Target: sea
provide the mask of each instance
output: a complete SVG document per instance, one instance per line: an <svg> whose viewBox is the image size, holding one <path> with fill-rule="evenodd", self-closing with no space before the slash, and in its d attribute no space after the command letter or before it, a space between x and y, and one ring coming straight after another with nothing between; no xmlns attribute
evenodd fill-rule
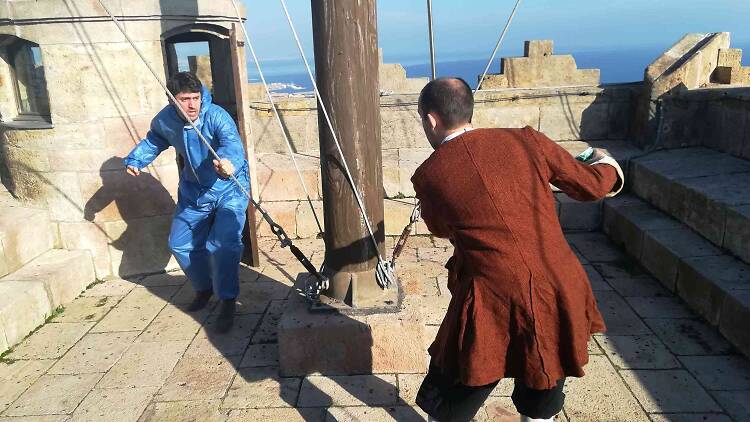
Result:
<svg viewBox="0 0 750 422"><path fill-rule="evenodd" d="M601 83L605 84L643 81L645 68L664 51L663 47L646 47L625 49L621 48L607 50L570 52L575 58L578 68L599 68L601 73ZM301 59L291 59L261 60L261 68L272 92L283 94L308 93L312 91L312 85ZM457 76L463 78L474 88L490 57L468 57L460 59L445 59L436 61L436 76ZM385 63L402 63L407 73L407 77L428 77L432 74L429 59L405 56L391 61L386 55ZM254 83L260 81L255 63L249 62L248 67L249 80ZM500 73L500 60L495 58L488 73ZM750 42L747 46L737 45L738 48L746 47L743 51L750 52ZM745 57L742 62L748 62L750 57Z"/></svg>

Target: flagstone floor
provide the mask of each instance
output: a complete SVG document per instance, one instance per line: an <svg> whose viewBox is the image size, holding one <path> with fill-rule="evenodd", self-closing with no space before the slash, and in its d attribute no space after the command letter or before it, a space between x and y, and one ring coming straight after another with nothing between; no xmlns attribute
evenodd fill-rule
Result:
<svg viewBox="0 0 750 422"><path fill-rule="evenodd" d="M179 272L128 280L114 279L95 285L0 361L0 421L284 421L424 421L424 414L414 407L414 398L423 374L381 374L368 376L281 378L277 372L276 328L295 277L302 269L288 251L269 241L261 245L263 262L257 271L243 267L241 294L236 327L227 335L216 335L212 329L214 317L211 309L190 314L183 311L191 296L191 288ZM631 264L601 233L569 234L569 239L586 267L610 332L592 340L586 378L568 380L566 405L559 421L652 421L707 422L750 421L750 362L657 282ZM433 338L448 302L443 264L450 254L447 242L421 237L412 239L400 262L400 272L406 293L421 295L428 337ZM513 384L503 380L476 418L481 421L518 421L509 397ZM318 264L323 256L322 241L297 241L298 245Z"/></svg>

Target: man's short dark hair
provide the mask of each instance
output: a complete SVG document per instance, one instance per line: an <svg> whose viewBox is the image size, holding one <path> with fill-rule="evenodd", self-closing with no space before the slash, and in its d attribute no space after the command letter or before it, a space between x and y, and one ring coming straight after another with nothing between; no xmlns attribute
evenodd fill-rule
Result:
<svg viewBox="0 0 750 422"><path fill-rule="evenodd" d="M178 72L168 80L167 85L168 90L175 96L180 93L197 93L201 92L202 84L200 80L193 73L187 72Z"/></svg>
<svg viewBox="0 0 750 422"><path fill-rule="evenodd" d="M468 84L462 78L449 78L438 78L430 82L422 89L419 99L419 105L424 115L432 112L438 115L447 128L453 128L466 123L470 123L473 115L474 101L472 91Z"/></svg>

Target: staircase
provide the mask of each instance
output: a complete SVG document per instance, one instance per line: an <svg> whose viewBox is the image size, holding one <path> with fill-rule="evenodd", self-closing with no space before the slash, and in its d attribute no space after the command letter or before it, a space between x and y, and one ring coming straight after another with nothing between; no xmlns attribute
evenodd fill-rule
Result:
<svg viewBox="0 0 750 422"><path fill-rule="evenodd" d="M750 250L750 161L734 157L728 154L701 147L656 152L630 161L627 179L631 194L620 196L604 203L603 230L615 242L620 244L667 288L679 296L723 334L730 342L746 355L750 356Z"/></svg>
<svg viewBox="0 0 750 422"><path fill-rule="evenodd" d="M56 227L50 220L47 211L25 205L13 198L4 186L0 184L0 254L0 354L19 342L39 325L59 307L73 300L89 285L95 281L92 259L88 251L71 251L54 248Z"/></svg>

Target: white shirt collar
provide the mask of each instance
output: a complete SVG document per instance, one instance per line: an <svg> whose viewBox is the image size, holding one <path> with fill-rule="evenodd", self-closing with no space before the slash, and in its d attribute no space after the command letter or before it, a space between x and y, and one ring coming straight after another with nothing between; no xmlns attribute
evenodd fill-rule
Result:
<svg viewBox="0 0 750 422"><path fill-rule="evenodd" d="M446 143L459 136L474 129L473 127L469 126L458 130L452 133L445 137L441 143L442 144Z"/></svg>

